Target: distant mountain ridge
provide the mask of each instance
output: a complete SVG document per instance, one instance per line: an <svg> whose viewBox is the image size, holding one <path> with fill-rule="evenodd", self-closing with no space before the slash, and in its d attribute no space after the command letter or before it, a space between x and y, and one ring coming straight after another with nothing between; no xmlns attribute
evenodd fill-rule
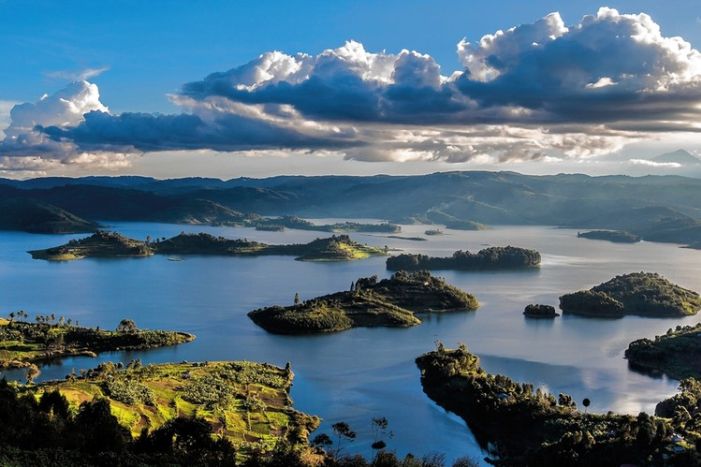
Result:
<svg viewBox="0 0 701 467"><path fill-rule="evenodd" d="M0 198L28 199L54 206L88 221L143 221L189 223L231 223L251 214L278 216L368 218L385 219L394 222L412 222L501 225L551 225L568 227L625 230L649 240L689 243L701 241L701 179L672 176L647 176L643 177L568 175L532 176L511 172L461 171L412 176L280 176L261 179L241 178L226 180L199 178L161 180L145 177L101 177L36 179L24 181L0 179Z"/></svg>
<svg viewBox="0 0 701 467"><path fill-rule="evenodd" d="M682 165L694 165L701 164L701 159L687 151L683 149L680 149L675 151L662 154L655 157L652 160L659 163L674 163Z"/></svg>

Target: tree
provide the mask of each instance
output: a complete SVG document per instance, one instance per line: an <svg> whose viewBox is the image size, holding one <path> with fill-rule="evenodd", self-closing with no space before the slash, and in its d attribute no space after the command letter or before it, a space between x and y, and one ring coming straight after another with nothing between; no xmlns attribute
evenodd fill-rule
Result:
<svg viewBox="0 0 701 467"><path fill-rule="evenodd" d="M300 298L299 293L295 293L294 300L294 304L295 306L300 304L301 303L301 299Z"/></svg>
<svg viewBox="0 0 701 467"><path fill-rule="evenodd" d="M10 312L9 315L10 319L10 323L12 323L14 320L15 316L15 312Z"/></svg>
<svg viewBox="0 0 701 467"><path fill-rule="evenodd" d="M338 422L332 425L332 429L337 437L337 441L336 456L340 453L342 445L342 440L347 440L351 442L356 438L356 434L350 427L346 422Z"/></svg>
<svg viewBox="0 0 701 467"><path fill-rule="evenodd" d="M587 411L588 407L589 407L591 402L589 398L584 398L582 402L582 404L585 408L585 414Z"/></svg>
<svg viewBox="0 0 701 467"><path fill-rule="evenodd" d="M122 320L121 320L116 330L121 333L134 333L138 331L138 328L133 320L128 319L124 319Z"/></svg>

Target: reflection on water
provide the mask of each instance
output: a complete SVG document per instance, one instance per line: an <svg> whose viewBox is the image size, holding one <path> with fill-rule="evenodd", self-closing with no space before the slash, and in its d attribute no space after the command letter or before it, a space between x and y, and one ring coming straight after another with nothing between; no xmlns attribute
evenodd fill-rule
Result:
<svg viewBox="0 0 701 467"><path fill-rule="evenodd" d="M552 320L525 320L521 312L527 303L556 304L561 294L593 286L617 274L643 270L658 272L685 287L701 291L700 252L657 243L617 244L576 238L576 231L538 227L507 227L484 231L466 232L446 230L446 235L430 237L426 243L353 233L354 240L434 255L448 255L457 249L480 250L486 244L535 248L543 254L543 267L534 271L481 273L440 271L450 282L475 294L483 305L477 312L422 316L425 324L411 329L357 329L334 335L303 337L269 335L254 325L245 313L263 305L291 303L296 292L304 299L346 288L355 278L375 274L386 276L383 257L348 263L307 263L276 256L253 258L186 257L181 261L170 261L165 257L112 260L89 259L66 263L50 263L31 259L25 251L60 244L73 237L0 232L0 313L23 309L31 313L66 315L87 325L113 328L125 316L134 319L140 327L177 329L195 333L199 338L191 344L145 352L117 352L92 358L72 358L44 367L40 379L63 378L70 370L94 367L99 361L141 359L145 362L247 359L280 364L290 361L296 374L293 397L298 408L324 417L323 431L339 419L349 422L360 436L351 449L369 453L371 417L386 416L395 435L389 446L401 453L445 452L449 458L480 452L462 420L434 405L422 392L414 359L440 340L450 347L462 341L481 357L485 369L549 389L572 394L576 400L591 398L593 412L613 410L631 413L654 410L655 403L674 392L678 383L666 378L653 378L629 370L622 353L631 340L663 333L670 327L698 322L698 318L670 319L630 317L613 321L566 316ZM120 222L112 227L123 233L137 238L171 236L183 231L200 231L273 243L306 242L329 234L308 231L260 232L251 229ZM402 236L422 236L427 226L403 226Z"/></svg>

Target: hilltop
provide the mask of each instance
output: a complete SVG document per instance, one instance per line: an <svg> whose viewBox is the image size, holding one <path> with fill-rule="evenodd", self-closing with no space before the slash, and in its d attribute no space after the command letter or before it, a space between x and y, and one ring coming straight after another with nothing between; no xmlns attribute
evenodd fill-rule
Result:
<svg viewBox="0 0 701 467"><path fill-rule="evenodd" d="M70 378L66 381L45 383L35 389L37 395L58 390L67 400L71 408L75 410L85 401L103 398L109 402L111 412L122 426L134 437L153 432L179 417L197 417L212 426L213 434L232 443L240 458L258 451L270 452L282 441L296 448L306 447L308 434L319 426L319 419L294 410L289 394L294 376L290 369L243 361L232 362L172 363L144 366L135 362L123 369L108 362L89 372L85 378Z"/></svg>
<svg viewBox="0 0 701 467"><path fill-rule="evenodd" d="M302 302L297 299L291 307L274 306L251 311L248 315L256 324L273 333L284 334L302 334L343 331L355 327L372 327L376 326L403 327L418 325L422 321L414 315L423 312L445 312L463 310L475 310L479 305L474 297L425 272L412 273L398 272L388 279L378 280L376 276L357 279L349 291L338 292Z"/></svg>
<svg viewBox="0 0 701 467"><path fill-rule="evenodd" d="M567 294L560 297L560 307L563 312L598 317L621 317L625 315L632 315L666 317L681 317L696 314L701 308L701 296L695 292L673 284L658 274L641 272L617 276L609 281L598 285L588 290Z"/></svg>

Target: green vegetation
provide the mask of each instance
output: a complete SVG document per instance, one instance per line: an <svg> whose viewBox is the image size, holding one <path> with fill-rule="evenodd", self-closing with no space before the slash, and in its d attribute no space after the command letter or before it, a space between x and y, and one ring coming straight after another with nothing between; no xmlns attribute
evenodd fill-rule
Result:
<svg viewBox="0 0 701 467"><path fill-rule="evenodd" d="M29 252L33 258L60 261L80 259L87 257L142 257L150 255L154 253L147 243L140 241L131 239L114 232L98 231L91 236L78 240L71 240L67 244L60 246L43 250L35 250Z"/></svg>
<svg viewBox="0 0 701 467"><path fill-rule="evenodd" d="M538 251L508 246L506 247L492 247L484 249L475 254L465 251L457 251L450 257L431 257L419 254L402 254L388 258L386 263L389 270L438 270L442 269L471 270L520 269L537 267L540 263L541 257Z"/></svg>
<svg viewBox="0 0 701 467"><path fill-rule="evenodd" d="M95 231L97 227L96 223L88 221L53 205L29 199L14 198L0 200L0 230L19 230L34 233L79 233Z"/></svg>
<svg viewBox="0 0 701 467"><path fill-rule="evenodd" d="M381 223L359 223L350 221L331 224L316 224L301 218L293 216L277 217L267 218L259 217L254 220L243 224L249 226L252 224L258 230L271 230L275 231L282 230L286 228L301 230L306 230L339 233L361 232L384 233L397 233L401 232L401 226L385 222Z"/></svg>
<svg viewBox="0 0 701 467"><path fill-rule="evenodd" d="M430 229L425 231L425 235L431 236L435 236L442 235L445 233L442 230L438 229Z"/></svg>
<svg viewBox="0 0 701 467"><path fill-rule="evenodd" d="M701 422L701 413L695 409L693 421L652 417L642 412L637 417L610 413L601 415L580 412L569 395L561 394L557 397L531 385L515 382L506 376L489 374L480 367L479 358L469 352L465 346L450 351L439 344L438 350L420 356L417 360L424 392L441 406L461 416L467 423L480 444L486 449L489 444L493 458L489 462L499 466L588 466L595 465L617 467L623 465L697 465L701 458L696 448L696 442L701 436L697 428ZM582 403L586 408L591 402L586 398Z"/></svg>
<svg viewBox="0 0 701 467"><path fill-rule="evenodd" d="M527 317L532 318L554 318L559 316L554 307L549 305L535 304L530 304L525 307L523 314Z"/></svg>
<svg viewBox="0 0 701 467"><path fill-rule="evenodd" d="M420 324L421 320L414 313L427 312L442 312L462 310L475 310L480 306L474 297L425 272L409 273L399 271L390 278L378 281L376 276L358 279L349 290L319 297L302 303L297 296L294 304L288 307L276 306L255 310L249 313L249 317L258 325L270 332L282 334L301 334L342 331L355 327L371 327L375 326L406 327Z"/></svg>
<svg viewBox="0 0 701 467"><path fill-rule="evenodd" d="M219 362L164 364L141 366L137 361L122 369L108 362L89 372L85 378L69 378L63 382L49 382L36 387L37 396L57 390L67 399L70 408L77 409L82 402L105 398L109 401L112 415L135 437L144 432L153 432L178 417L196 417L210 424L215 437L230 441L238 453L270 452L281 439L294 446L306 446L308 434L319 426L319 419L294 411L289 394L293 376L289 368L283 369L268 365L242 361L238 362Z"/></svg>
<svg viewBox="0 0 701 467"><path fill-rule="evenodd" d="M355 242L346 235L337 235L324 239L317 239L307 244L272 245L243 239L230 239L205 233L191 234L182 233L172 238L141 241L128 238L116 233L99 231L88 238L73 240L64 245L43 250L29 251L33 258L57 261L80 259L87 257L143 257L155 254L178 255L217 255L232 256L283 255L296 256L298 260L317 261L338 261L364 259L374 255L386 255L385 250Z"/></svg>
<svg viewBox="0 0 701 467"><path fill-rule="evenodd" d="M693 326L678 326L674 329L670 328L666 334L652 339L643 338L630 343L625 353L631 368L655 374L665 373L671 377L678 379L689 377L701 378L701 323Z"/></svg>
<svg viewBox="0 0 701 467"><path fill-rule="evenodd" d="M183 332L148 330L139 330L131 320L123 320L115 331L81 327L62 317L37 315L34 323L21 321L29 317L24 311L10 313L10 320L0 320L0 368L32 368L36 371L35 363L68 356L81 355L93 356L97 353L116 350L141 350L180 344L192 341L195 336Z"/></svg>
<svg viewBox="0 0 701 467"><path fill-rule="evenodd" d="M617 276L609 281L598 285L589 290L564 295L560 297L560 307L563 312L598 317L621 317L625 315L633 315L663 317L680 317L696 314L701 308L701 297L695 292L673 284L658 274L641 272Z"/></svg>
<svg viewBox="0 0 701 467"><path fill-rule="evenodd" d="M604 240L616 243L636 243L641 241L641 237L632 233L624 231L598 230L583 232L577 234L578 238L583 238L595 240Z"/></svg>

